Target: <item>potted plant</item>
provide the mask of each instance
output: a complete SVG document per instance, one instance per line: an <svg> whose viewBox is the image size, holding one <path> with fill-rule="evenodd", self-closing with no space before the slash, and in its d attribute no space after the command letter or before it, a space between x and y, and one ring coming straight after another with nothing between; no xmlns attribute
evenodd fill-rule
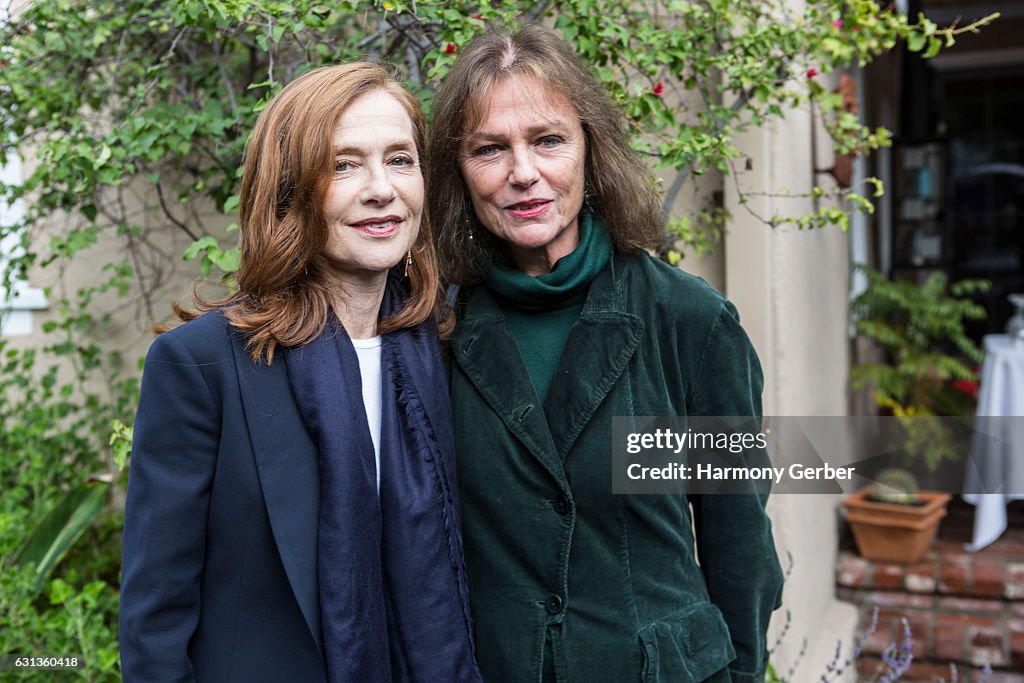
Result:
<svg viewBox="0 0 1024 683"><path fill-rule="evenodd" d="M951 497L948 493L918 492L916 480L910 472L899 468L891 468L878 473L875 484L845 498L842 503L847 521L850 525L860 555L867 559L890 562L911 563L918 561L925 553L936 535L941 520L946 514L946 507Z"/></svg>
<svg viewBox="0 0 1024 683"><path fill-rule="evenodd" d="M902 452L912 468L922 463L929 471L959 456L958 443L947 432L946 424L934 416L973 415L976 400L974 393L963 388L975 379L975 367L983 358L982 350L965 334L964 322L985 317L985 310L964 295L988 289L988 281L970 280L949 285L945 273L934 272L922 283L892 280L865 266L857 267L868 278L868 287L853 303L852 310L858 334L876 344L884 358L879 362L860 363L850 371L853 389L870 386L874 401L882 413L896 416L907 434ZM920 492L911 472L891 468L876 475L878 483L846 498L842 503L861 555L869 559L908 563L918 560L932 542L951 496L943 493Z"/></svg>

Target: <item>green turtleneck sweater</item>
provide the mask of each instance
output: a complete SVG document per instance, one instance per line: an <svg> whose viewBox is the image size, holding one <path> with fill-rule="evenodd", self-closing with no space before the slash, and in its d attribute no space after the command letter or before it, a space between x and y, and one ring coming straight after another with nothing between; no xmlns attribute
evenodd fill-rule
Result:
<svg viewBox="0 0 1024 683"><path fill-rule="evenodd" d="M487 269L486 284L494 295L506 319L507 325L518 346L539 400L544 401L560 357L573 325L581 313L591 281L604 269L612 254L611 237L602 222L588 211L583 211L580 220L580 240L575 250L557 261L551 272L535 277L491 261Z"/></svg>

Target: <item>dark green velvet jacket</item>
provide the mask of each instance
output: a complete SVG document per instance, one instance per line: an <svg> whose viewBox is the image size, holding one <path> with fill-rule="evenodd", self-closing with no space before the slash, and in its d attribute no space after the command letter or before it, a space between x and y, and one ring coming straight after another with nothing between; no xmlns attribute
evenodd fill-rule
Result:
<svg viewBox="0 0 1024 683"><path fill-rule="evenodd" d="M484 285L467 290L453 341L452 387L467 566L479 664L486 682L539 682L547 637L557 680L585 683L732 681L738 683L762 681L766 664L765 634L771 611L778 606L783 581L762 496L611 495L611 433L613 416L759 415L762 376L758 360L731 304L703 281L644 255L616 255L592 284L582 314L573 327L544 404L540 405L518 350L493 297Z"/></svg>

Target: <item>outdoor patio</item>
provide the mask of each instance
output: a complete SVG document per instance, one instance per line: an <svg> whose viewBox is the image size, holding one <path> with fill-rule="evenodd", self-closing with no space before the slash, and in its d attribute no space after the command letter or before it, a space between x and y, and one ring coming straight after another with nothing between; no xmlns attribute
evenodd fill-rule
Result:
<svg viewBox="0 0 1024 683"><path fill-rule="evenodd" d="M875 670L889 644L902 642L901 616L908 620L912 633L913 663L902 680L913 682L950 680L950 663L956 663L961 681L980 681L986 664L992 668L991 683L1024 683L1024 501L1009 505L1009 528L999 540L976 554L963 551L964 544L970 540L973 523L973 508L957 498L951 505L935 543L921 562L909 566L868 561L858 556L846 529L836 572L837 598L859 606L861 629L868 629L875 606L879 607L877 629L864 643L858 668L865 677Z"/></svg>

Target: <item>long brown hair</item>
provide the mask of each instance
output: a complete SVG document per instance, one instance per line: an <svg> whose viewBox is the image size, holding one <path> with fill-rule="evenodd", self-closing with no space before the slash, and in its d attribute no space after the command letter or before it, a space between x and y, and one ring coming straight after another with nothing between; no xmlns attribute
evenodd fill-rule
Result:
<svg viewBox="0 0 1024 683"><path fill-rule="evenodd" d="M434 222L443 277L450 282L470 285L482 279L484 263L496 240L478 224L458 162L463 139L477 127L486 113L485 108L493 86L515 75L533 75L551 91L564 97L574 108L586 137L585 181L589 205L608 225L615 248L621 251L655 248L661 240L663 229L657 197L645 166L630 146L623 127L622 116L594 75L568 44L555 32L533 24L512 32L497 27L473 39L459 55L436 95L428 152L431 162L428 168L428 202Z"/></svg>
<svg viewBox="0 0 1024 683"><path fill-rule="evenodd" d="M224 301L207 302L196 296L196 304L200 311L222 306L232 326L247 334L247 348L254 360L272 362L277 345L298 346L313 340L325 329L330 309L331 293L323 251L329 234L323 211L334 165L333 133L338 118L359 95L381 89L396 98L410 116L421 167L425 159L425 122L417 100L378 65L363 62L319 68L301 75L278 93L261 113L245 150L240 196L241 263L236 275L238 290ZM410 295L400 313L380 321L381 333L419 325L433 314L445 334L450 329L426 207L418 235L411 250L412 260L407 276ZM393 269L398 274L404 273L405 260ZM185 320L196 315L178 311Z"/></svg>

